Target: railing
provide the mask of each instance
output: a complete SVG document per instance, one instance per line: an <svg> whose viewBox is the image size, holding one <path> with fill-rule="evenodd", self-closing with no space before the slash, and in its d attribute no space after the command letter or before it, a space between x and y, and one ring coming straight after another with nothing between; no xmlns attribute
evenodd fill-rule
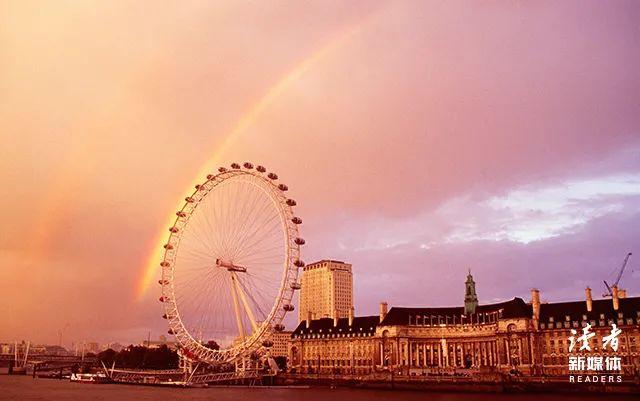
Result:
<svg viewBox="0 0 640 401"><path fill-rule="evenodd" d="M168 370L146 370L142 371L116 370L108 370L107 368L106 372L111 379L116 382L127 383L161 384L176 383L181 383L185 385L212 383L230 382L247 379L258 379L263 376L260 372L253 370L231 372L194 374L190 376L182 370L178 369Z"/></svg>
<svg viewBox="0 0 640 401"><path fill-rule="evenodd" d="M261 374L254 370L249 371L241 371L235 372L217 373L195 375L188 381L195 384L208 383L223 382L246 379L257 379L261 377Z"/></svg>
<svg viewBox="0 0 640 401"><path fill-rule="evenodd" d="M59 355L51 354L53 355L45 354L29 354L27 358L27 362L34 361L82 361L82 357L73 355ZM14 360L15 356L12 354L0 354L0 360ZM94 356L85 356L84 359L85 362L92 362L98 359Z"/></svg>

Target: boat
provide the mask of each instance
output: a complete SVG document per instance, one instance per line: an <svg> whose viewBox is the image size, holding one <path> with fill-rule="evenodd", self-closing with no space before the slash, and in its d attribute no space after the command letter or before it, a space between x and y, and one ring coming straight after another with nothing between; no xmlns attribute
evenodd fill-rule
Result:
<svg viewBox="0 0 640 401"><path fill-rule="evenodd" d="M111 380L103 373L72 373L70 377L70 381L73 382L85 383L94 384L109 383Z"/></svg>

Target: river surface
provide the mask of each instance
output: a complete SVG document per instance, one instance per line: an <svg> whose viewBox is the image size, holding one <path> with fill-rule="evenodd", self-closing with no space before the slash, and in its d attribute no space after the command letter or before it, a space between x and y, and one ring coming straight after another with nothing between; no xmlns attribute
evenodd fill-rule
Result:
<svg viewBox="0 0 640 401"><path fill-rule="evenodd" d="M66 380L44 379L34 379L29 376L16 376L0 375L0 400L23 401L78 401L128 401L178 401L182 400L239 401L265 400L270 401L378 401L387 400L410 401L418 400L441 401L546 401L556 400L569 401L622 400L637 400L636 396L609 396L590 394L515 394L463 393L444 393L338 388L237 388L222 387L181 389L111 384L92 384L72 383Z"/></svg>

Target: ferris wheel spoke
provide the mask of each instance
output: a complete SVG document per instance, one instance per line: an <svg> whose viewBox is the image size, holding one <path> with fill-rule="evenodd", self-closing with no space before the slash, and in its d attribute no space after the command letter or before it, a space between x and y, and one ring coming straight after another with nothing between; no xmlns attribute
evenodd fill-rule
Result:
<svg viewBox="0 0 640 401"><path fill-rule="evenodd" d="M242 201L241 194L245 193L239 189L245 185L241 179L237 184L231 186L230 193L233 193L232 198L229 204L229 212L227 216L227 237L229 245L229 251L231 251L233 246L232 241L234 231L237 229L237 225L239 209L239 205ZM231 254L227 255L230 259Z"/></svg>
<svg viewBox="0 0 640 401"><path fill-rule="evenodd" d="M269 229L264 235L264 236L260 238L260 237L251 243L246 244L236 257L237 258L242 258L246 256L251 254L250 252L257 246L263 242L264 242L267 237L272 233L279 228L275 225Z"/></svg>
<svg viewBox="0 0 640 401"><path fill-rule="evenodd" d="M209 290L204 294L204 298L205 302L198 310L193 313L200 316L198 323L199 327L206 330L207 336L209 332L210 319L213 313L212 308L213 302L217 301L216 297L211 296L216 293L221 286L224 281L222 280L213 280L211 285L209 286Z"/></svg>
<svg viewBox="0 0 640 401"><path fill-rule="evenodd" d="M229 244L229 239L232 219L231 216L233 212L232 203L234 196L230 194L233 189L230 184L224 186L223 198L222 196L221 201L222 210L221 215L221 225L222 229L221 231L224 251L223 255L225 259L229 259L229 253L230 249Z"/></svg>
<svg viewBox="0 0 640 401"><path fill-rule="evenodd" d="M214 247L217 253L220 253L222 246L222 239L218 230L217 229L221 224L221 218L219 214L219 199L215 198L213 202L211 202L212 215L213 221L211 225L212 234L214 237ZM209 204L209 202L206 203Z"/></svg>
<svg viewBox="0 0 640 401"><path fill-rule="evenodd" d="M213 305L221 300L217 297L213 297L211 293L219 292L224 289L225 284L225 280L217 280L214 285L209 288L201 297L204 301L197 305L197 308L191 312L201 317L200 318L197 324L203 328L207 328L210 326L211 317L216 315L218 313L218 309ZM208 328L207 334L210 330Z"/></svg>
<svg viewBox="0 0 640 401"><path fill-rule="evenodd" d="M265 216L263 214L265 210L268 210L269 204L266 202L264 202L261 209L255 212L252 219L251 223L247 228L243 237L237 243L239 247L253 240L254 237L260 233L263 228L268 226L277 216L277 214L273 215L271 219L262 222L262 224L258 224L260 218Z"/></svg>
<svg viewBox="0 0 640 401"><path fill-rule="evenodd" d="M271 201L267 199L263 196L255 196L252 204L249 210L249 213L246 213L245 218L241 224L239 231L240 235L233 239L237 245L240 247L250 233L250 229L253 227L255 222L270 205ZM260 206L255 204L260 201ZM251 222L248 226L249 220Z"/></svg>
<svg viewBox="0 0 640 401"><path fill-rule="evenodd" d="M252 202L249 204L248 211L245 215L245 219L243 221L240 226L241 230L246 232L245 227L247 227L247 223L250 221L255 220L256 216L263 212L268 205L269 205L270 201L266 198L264 194L258 194L252 197Z"/></svg>
<svg viewBox="0 0 640 401"><path fill-rule="evenodd" d="M268 292L268 294L273 295L273 292L278 290L280 283L279 281L272 281L265 278L257 278L254 276L252 276L248 284L251 288L251 292L256 294L260 296L266 296ZM260 283L260 285L257 284Z"/></svg>
<svg viewBox="0 0 640 401"><path fill-rule="evenodd" d="M219 279L210 274L205 273L205 274L200 273L198 274L186 274L178 280L173 281L175 285L185 289L189 289L188 293L182 294L176 299L180 300L196 299L202 295L202 292L207 290L211 285L216 283Z"/></svg>
<svg viewBox="0 0 640 401"><path fill-rule="evenodd" d="M248 215L247 205L257 201L259 198L259 194L255 194L254 196L244 196L243 199L238 202L236 209L236 213L234 219L237 223L235 224L231 233L230 234L230 239L232 243L237 243L237 238L241 233ZM251 184L244 182L240 185L247 186L247 185L251 186Z"/></svg>
<svg viewBox="0 0 640 401"><path fill-rule="evenodd" d="M204 202L204 208L203 219L206 224L206 229L209 235L210 245L213 250L214 255L219 248L219 239L214 228L214 226L217 222L214 217L213 223L211 220L213 213L211 209L215 206L208 202Z"/></svg>
<svg viewBox="0 0 640 401"><path fill-rule="evenodd" d="M245 282L240 281L239 283L244 291L248 296L253 303L254 307L259 314L261 318L261 320L265 320L267 316L265 312L261 309L260 303L258 303L253 295L255 293L252 287L251 291L247 290L247 283Z"/></svg>
<svg viewBox="0 0 640 401"><path fill-rule="evenodd" d="M189 285L198 284L202 284L203 280L202 279L202 272L186 271L178 277L178 278L173 280L174 284Z"/></svg>
<svg viewBox="0 0 640 401"><path fill-rule="evenodd" d="M281 260L282 258L282 246L270 246L266 243L263 247L259 248L247 253L240 258L238 258L238 261L242 261L246 264L257 261L272 260Z"/></svg>
<svg viewBox="0 0 640 401"><path fill-rule="evenodd" d="M261 309L260 304L266 302L270 299L277 295L277 289L271 288L266 288L262 289L258 288L255 283L249 282L244 284L250 289L247 292L250 296L254 304L256 309L260 312L262 320L266 319L268 314Z"/></svg>
<svg viewBox="0 0 640 401"><path fill-rule="evenodd" d="M223 184L219 184L220 188L218 190L218 196L215 201L216 209L216 229L218 234L219 242L219 247L218 252L222 255L226 255L227 244L226 243L226 224L227 212L225 207L227 203L226 201L227 195L227 185Z"/></svg>
<svg viewBox="0 0 640 401"><path fill-rule="evenodd" d="M279 223L276 224L272 222L266 222L257 228L261 235L254 235L255 239L251 242L246 245L247 247L243 249L246 251L254 248L265 242L273 243L272 240L276 239L276 235L282 228Z"/></svg>
<svg viewBox="0 0 640 401"><path fill-rule="evenodd" d="M272 213L267 213L269 209L274 207L270 200L269 202L265 202L261 205L260 209L256 209L251 223L249 226L249 230L247 230L247 235L251 238L256 235L263 226L268 225L280 215L272 211ZM259 224L261 219L263 219L262 224ZM268 216L271 215L271 217L267 219Z"/></svg>
<svg viewBox="0 0 640 401"><path fill-rule="evenodd" d="M206 219L202 217L207 213L198 213L194 215L193 219L189 221L188 228L194 235L200 239L203 246L209 253L212 253L210 234L210 231L206 229ZM201 204L199 207L203 207Z"/></svg>
<svg viewBox="0 0 640 401"><path fill-rule="evenodd" d="M202 219L201 215L206 213L197 213L194 217L187 225L187 232L189 232L198 239L204 250L210 254L214 251L211 246L210 235L206 229L201 226L203 226L202 222L203 218Z"/></svg>
<svg viewBox="0 0 640 401"><path fill-rule="evenodd" d="M195 244L199 245L198 251L202 252L206 254L211 254L211 250L204 240L196 233L192 230L186 230L184 233L185 237L182 239L188 238L192 238L195 240Z"/></svg>
<svg viewBox="0 0 640 401"><path fill-rule="evenodd" d="M200 251L189 249L182 249L181 252L186 254L181 256L182 259L187 259L193 262L198 262L204 264L211 265L212 256L204 254Z"/></svg>
<svg viewBox="0 0 640 401"><path fill-rule="evenodd" d="M256 250L249 252L247 252L240 257L237 258L237 260L243 260L241 261L250 260L254 260L254 258L261 255L263 256L268 252L274 252L279 249L282 249L282 246L271 246L273 247L265 248L261 248L260 250Z"/></svg>

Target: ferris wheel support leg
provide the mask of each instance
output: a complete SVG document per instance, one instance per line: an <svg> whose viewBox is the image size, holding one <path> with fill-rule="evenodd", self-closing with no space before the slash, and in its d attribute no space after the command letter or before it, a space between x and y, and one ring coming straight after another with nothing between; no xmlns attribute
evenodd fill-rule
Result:
<svg viewBox="0 0 640 401"><path fill-rule="evenodd" d="M237 285L237 277L235 272L232 272L232 276L234 277L234 283L236 283L236 290L244 307L246 313L249 318L254 334L258 328L255 317L251 309L244 293L241 287Z"/></svg>
<svg viewBox="0 0 640 401"><path fill-rule="evenodd" d="M236 318L238 328L240 337L244 340L245 334L242 319L240 312L240 308L238 300L238 293L237 278L234 272L231 272L231 290Z"/></svg>

